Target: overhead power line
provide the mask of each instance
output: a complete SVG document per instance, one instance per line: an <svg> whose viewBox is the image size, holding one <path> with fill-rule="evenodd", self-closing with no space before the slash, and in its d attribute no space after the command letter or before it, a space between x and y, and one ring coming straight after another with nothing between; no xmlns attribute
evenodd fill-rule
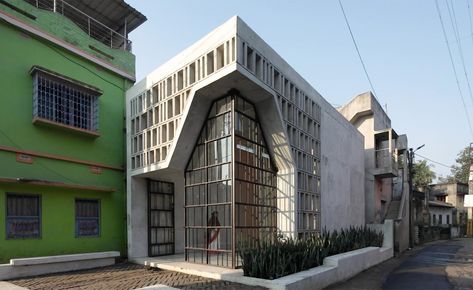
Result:
<svg viewBox="0 0 473 290"><path fill-rule="evenodd" d="M464 55L460 39L460 34L459 30L455 11L453 2L450 0L450 4L449 6L448 0L445 0L450 19L455 38L456 38L457 46L460 57L461 62L468 88L468 92L471 100L473 104L473 96L471 87L468 74L465 63Z"/></svg>
<svg viewBox="0 0 473 290"><path fill-rule="evenodd" d="M473 43L473 25L471 13L469 0L465 1L467 2L467 9L469 18L470 34L472 41Z"/></svg>
<svg viewBox="0 0 473 290"><path fill-rule="evenodd" d="M457 71L455 66L454 61L448 40L447 34L445 28L445 27L440 9L438 2L438 0L435 1L440 22L447 47L452 67L456 81L457 86L462 102L468 123L471 136L473 139L473 130L469 114L466 105L462 90L459 81Z"/></svg>
<svg viewBox="0 0 473 290"><path fill-rule="evenodd" d="M360 52L353 33L346 14L343 6L341 0L338 0L339 4L345 20L348 29L352 40L358 55L359 59L361 63L366 76L372 91L375 96L376 99L378 95L375 90L370 77L367 70L364 62Z"/></svg>
<svg viewBox="0 0 473 290"><path fill-rule="evenodd" d="M421 155L417 153L415 155L431 162L439 165L444 166L442 167L452 168L452 166L449 166L440 162L433 160L427 157Z"/></svg>

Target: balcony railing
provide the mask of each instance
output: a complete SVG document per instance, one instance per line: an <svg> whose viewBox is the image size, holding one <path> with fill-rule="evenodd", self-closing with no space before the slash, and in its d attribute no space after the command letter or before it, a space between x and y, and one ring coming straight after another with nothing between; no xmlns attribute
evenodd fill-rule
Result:
<svg viewBox="0 0 473 290"><path fill-rule="evenodd" d="M73 6L62 0L24 0L37 8L60 14L69 19L73 22L91 37L112 48L117 49L122 49L127 51L131 51L132 42L126 38L126 36L119 33Z"/></svg>
<svg viewBox="0 0 473 290"><path fill-rule="evenodd" d="M398 169L397 154L388 148L381 149L375 150L375 175L390 177L394 177L398 175Z"/></svg>

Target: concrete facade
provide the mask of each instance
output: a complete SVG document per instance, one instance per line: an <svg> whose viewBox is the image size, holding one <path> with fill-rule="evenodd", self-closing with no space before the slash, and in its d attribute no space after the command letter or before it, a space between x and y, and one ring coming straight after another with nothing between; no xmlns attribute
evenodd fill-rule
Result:
<svg viewBox="0 0 473 290"><path fill-rule="evenodd" d="M452 221L453 213L454 206L448 203L443 202L439 201L429 201L430 223L431 226L441 226L448 227L452 225Z"/></svg>
<svg viewBox="0 0 473 290"><path fill-rule="evenodd" d="M451 221L451 225L456 228L457 235L454 235L455 237L460 236L464 236L466 233L466 229L468 217L468 212L466 207L464 207L464 200L469 191L468 184L457 182L451 183L435 184L430 186L431 188L432 194L435 199L441 201L451 204L454 208L452 214Z"/></svg>
<svg viewBox="0 0 473 290"><path fill-rule="evenodd" d="M365 177L364 181L365 195L365 218L367 223L383 223L386 219L394 220L395 238L395 251L403 251L409 246L409 196L407 156L407 136L397 134L391 126L391 120L371 92L366 92L355 97L347 104L339 108L339 112L352 124L359 130L364 137L364 151Z"/></svg>
<svg viewBox="0 0 473 290"><path fill-rule="evenodd" d="M126 97L127 135L127 158L130 165L127 169L128 254L130 258L144 257L148 255L147 179L174 183L174 209L175 253L183 253L185 248L184 181L184 171L212 102L234 89L253 104L272 160L277 168L277 229L286 236L302 237L319 232L323 228L330 230L348 226L365 224L363 136L268 45L238 17L234 17L157 69L129 90Z"/></svg>

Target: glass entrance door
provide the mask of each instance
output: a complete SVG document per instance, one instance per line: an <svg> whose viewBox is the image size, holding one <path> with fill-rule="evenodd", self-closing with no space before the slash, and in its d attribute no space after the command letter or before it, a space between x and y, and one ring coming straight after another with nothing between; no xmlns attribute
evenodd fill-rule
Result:
<svg viewBox="0 0 473 290"><path fill-rule="evenodd" d="M148 254L150 257L157 256L175 254L174 212L174 183L150 180L148 182Z"/></svg>

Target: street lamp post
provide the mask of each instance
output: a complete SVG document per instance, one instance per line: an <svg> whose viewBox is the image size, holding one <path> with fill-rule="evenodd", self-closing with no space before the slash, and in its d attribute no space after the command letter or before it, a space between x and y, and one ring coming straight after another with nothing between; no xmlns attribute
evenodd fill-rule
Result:
<svg viewBox="0 0 473 290"><path fill-rule="evenodd" d="M413 174L413 165L415 153L417 151L425 146L425 144L423 144L415 149L411 148L409 149L408 156L408 164L409 180L408 178L409 184L409 237L409 244L410 248L413 248L414 244L414 235L413 214L413 209L412 211L413 203L413 184L412 180Z"/></svg>

